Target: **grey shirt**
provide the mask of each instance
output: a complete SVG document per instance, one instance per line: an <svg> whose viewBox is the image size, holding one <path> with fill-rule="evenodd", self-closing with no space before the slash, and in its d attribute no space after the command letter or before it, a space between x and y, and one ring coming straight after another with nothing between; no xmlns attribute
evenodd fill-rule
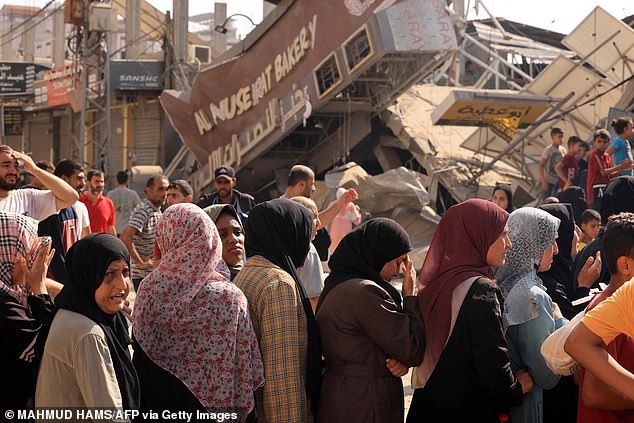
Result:
<svg viewBox="0 0 634 423"><path fill-rule="evenodd" d="M137 205L141 203L141 200L136 191L126 188L116 188L108 192L106 196L112 200L115 208L115 225L117 233L120 235L128 224L130 215Z"/></svg>

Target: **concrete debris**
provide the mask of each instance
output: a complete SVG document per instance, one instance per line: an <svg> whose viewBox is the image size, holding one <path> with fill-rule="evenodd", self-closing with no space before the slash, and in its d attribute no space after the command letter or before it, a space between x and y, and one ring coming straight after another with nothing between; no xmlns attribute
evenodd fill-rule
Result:
<svg viewBox="0 0 634 423"><path fill-rule="evenodd" d="M440 217L429 205L429 195L423 184L424 175L403 167L399 167L375 176L370 175L360 166L352 161L343 166L334 169L326 175L326 182L319 185L314 197L323 210L334 198L336 187L355 188L359 194L359 199L355 202L360 206L362 214L366 217L388 217L393 219L403 226L410 236L414 251L410 254L417 269L421 267L427 250L431 241Z"/></svg>

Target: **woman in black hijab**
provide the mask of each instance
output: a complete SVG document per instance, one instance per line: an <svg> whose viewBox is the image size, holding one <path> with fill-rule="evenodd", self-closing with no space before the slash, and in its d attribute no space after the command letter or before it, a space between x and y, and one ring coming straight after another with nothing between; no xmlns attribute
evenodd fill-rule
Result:
<svg viewBox="0 0 634 423"><path fill-rule="evenodd" d="M302 266L308 253L313 224L312 213L304 206L286 199L275 199L258 205L250 211L246 227L246 238L247 262L233 281L244 293L248 300L250 314L262 354L265 373L265 386L256 392L256 407L259 421L310 421L318 404L322 370L320 340L310 302L303 289L297 273L297 268Z"/></svg>
<svg viewBox="0 0 634 423"><path fill-rule="evenodd" d="M400 225L389 219L379 218L370 220L355 229L342 239L329 262L331 273L327 279L317 307L317 320L327 365L324 379L318 415L318 422L404 422L403 388L400 377L407 372L407 368L419 365L422 361L425 347L424 331L417 298L414 294L416 275L408 254L412 249L408 235ZM388 281L399 275L404 264L405 277L402 290L404 299Z"/></svg>
<svg viewBox="0 0 634 423"><path fill-rule="evenodd" d="M83 409L97 407L104 407L127 410L139 408L139 387L137 375L130 358L128 347L131 341L128 335L126 319L122 312L130 287L130 258L126 247L118 238L109 234L101 233L90 235L74 244L67 253L66 265L70 278L56 299L57 308L48 323L43 327L38 340L38 349L43 351L37 383L35 407L48 408L58 407Z"/></svg>
<svg viewBox="0 0 634 423"><path fill-rule="evenodd" d="M556 197L559 199L560 203L567 203L571 204L575 221L581 222L581 215L588 207L585 197L585 191L580 187L576 186L572 186L556 194Z"/></svg>
<svg viewBox="0 0 634 423"><path fill-rule="evenodd" d="M544 285L548 294L559 307L564 317L570 320L580 311L586 306L582 305L575 308L571 302L588 294L588 289L577 288L573 281L573 267L572 260L577 253L578 236L576 231L573 205L560 203L543 205L539 207L560 220L557 242L559 253L553 257L553 262L549 271L537 273ZM554 389L544 390L544 422L576 423L578 390L572 376L562 377Z"/></svg>
<svg viewBox="0 0 634 423"><path fill-rule="evenodd" d="M511 186L507 184L503 183L497 183L494 188L492 194L490 201L494 202L503 209L510 213L515 210L513 203L513 196Z"/></svg>
<svg viewBox="0 0 634 423"><path fill-rule="evenodd" d="M572 204L553 203L539 206L539 208L560 219L557 242L559 253L553 257L553 263L548 271L538 273L546 288L547 292L554 302L558 304L564 317L570 321L579 311L583 310L584 306L578 309L572 306L572 301L587 295L588 291L583 289L578 289L573 281L573 259L577 253L577 244L578 240Z"/></svg>

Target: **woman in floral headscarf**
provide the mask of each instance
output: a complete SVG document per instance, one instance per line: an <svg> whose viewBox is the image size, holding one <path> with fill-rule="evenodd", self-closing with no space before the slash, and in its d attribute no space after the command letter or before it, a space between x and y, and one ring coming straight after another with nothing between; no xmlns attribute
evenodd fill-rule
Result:
<svg viewBox="0 0 634 423"><path fill-rule="evenodd" d="M243 293L229 281L229 270L223 260L220 236L210 217L194 204L178 204L167 208L157 226L157 242L163 254L160 265L144 279L137 296L134 314L134 335L136 340L134 360L141 386L141 410L167 409L174 411L238 412L239 421L243 421L254 407L254 391L264 383L263 367L259 349L249 314L247 301Z"/></svg>
<svg viewBox="0 0 634 423"><path fill-rule="evenodd" d="M543 421L543 389L551 389L559 382L559 376L552 373L545 363L540 352L541 343L558 327L566 322L558 308L554 313L553 303L537 274L548 270L553 262L553 256L558 253L556 241L560 220L543 210L528 207L519 209L511 213L508 222L510 239L513 245L507 256L505 265L497 272L496 279L505 298L503 316L504 325L507 329L506 337L509 345L509 356L514 370L526 369L534 380L534 387L532 392L524 396L521 407L510 407L512 422L525 423L538 423Z"/></svg>
<svg viewBox="0 0 634 423"><path fill-rule="evenodd" d="M34 344L42 324L52 313L54 306L45 284L45 275L54 251L49 254L50 246L40 250L31 269L27 269L26 259L37 240L37 221L25 216L12 213L0 212L0 416L8 410L26 409L28 401L35 391L36 372Z"/></svg>

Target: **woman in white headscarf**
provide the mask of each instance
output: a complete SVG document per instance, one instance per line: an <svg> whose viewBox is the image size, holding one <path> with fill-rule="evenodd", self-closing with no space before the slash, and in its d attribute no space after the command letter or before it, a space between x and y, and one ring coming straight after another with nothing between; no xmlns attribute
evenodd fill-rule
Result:
<svg viewBox="0 0 634 423"><path fill-rule="evenodd" d="M556 242L560 220L543 210L528 207L519 209L511 213L508 222L510 239L513 245L507 253L506 264L496 273L496 278L505 299L503 315L503 321L507 331L508 352L514 372L525 368L532 378L534 383L533 392L524 395L521 407L511 407L510 412L512 421L522 423L541 423L543 419L543 389L551 389L559 382L559 376L552 373L545 363L540 352L541 343L557 328L566 322L558 308L554 311L552 301L537 274L548 270L553 262L553 256L558 253Z"/></svg>

